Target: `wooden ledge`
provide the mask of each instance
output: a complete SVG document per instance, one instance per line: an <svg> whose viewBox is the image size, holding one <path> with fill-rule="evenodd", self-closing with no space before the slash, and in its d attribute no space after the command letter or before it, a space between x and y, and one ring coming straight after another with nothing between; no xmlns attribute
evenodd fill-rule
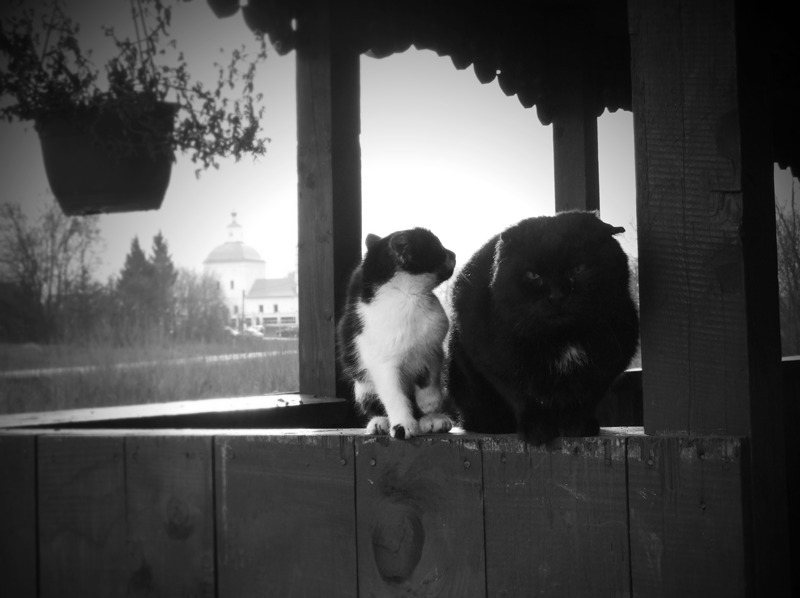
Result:
<svg viewBox="0 0 800 598"><path fill-rule="evenodd" d="M321 427L320 418L329 417L328 425L339 423L345 412L346 402L342 399L304 395L294 393L228 398L203 399L138 405L88 408L45 412L0 415L0 429L37 428L103 428L110 429L129 428L134 429L219 428L276 428L297 427L302 417L303 425Z"/></svg>

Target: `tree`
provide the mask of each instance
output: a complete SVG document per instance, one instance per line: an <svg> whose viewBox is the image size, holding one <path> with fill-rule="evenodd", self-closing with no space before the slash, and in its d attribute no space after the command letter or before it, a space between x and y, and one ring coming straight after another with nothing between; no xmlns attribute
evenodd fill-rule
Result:
<svg viewBox="0 0 800 598"><path fill-rule="evenodd" d="M137 235L132 241L130 250L125 259L124 265L117 283L118 304L121 312L116 320L117 339L124 343L128 343L139 339L154 327L156 306L156 294L153 282L155 277L155 270L141 248Z"/></svg>
<svg viewBox="0 0 800 598"><path fill-rule="evenodd" d="M153 239L151 257L146 256L141 247L138 237L134 237L116 286L117 302L121 312L115 325L118 341L125 343L134 343L147 338L170 336L174 331L175 304L174 289L178 274L169 252L167 242L160 231Z"/></svg>
<svg viewBox="0 0 800 598"><path fill-rule="evenodd" d="M150 262L152 266L154 302L155 315L159 328L163 330L172 330L174 323L174 309L175 301L173 293L178 274L168 250L168 245L160 231L153 239L152 251Z"/></svg>
<svg viewBox="0 0 800 598"><path fill-rule="evenodd" d="M782 350L784 355L800 355L800 217L793 186L790 200L787 206L782 209L776 203L776 233L778 261L778 273Z"/></svg>
<svg viewBox="0 0 800 598"><path fill-rule="evenodd" d="M229 317L222 290L217 279L211 275L205 274L200 275L190 270L181 268L178 272L175 288L176 335L180 340L199 341L210 341L218 339L224 334L224 329Z"/></svg>
<svg viewBox="0 0 800 598"><path fill-rule="evenodd" d="M16 288L14 293L7 293L6 297L15 296L16 309L10 311L25 319L25 328L29 331L25 340L51 341L63 336L65 328L64 307L68 298L91 292L91 276L99 261L98 249L102 242L97 216L79 217L65 217L54 201L48 204L34 223L30 223L19 204L7 203L0 204L0 279Z"/></svg>

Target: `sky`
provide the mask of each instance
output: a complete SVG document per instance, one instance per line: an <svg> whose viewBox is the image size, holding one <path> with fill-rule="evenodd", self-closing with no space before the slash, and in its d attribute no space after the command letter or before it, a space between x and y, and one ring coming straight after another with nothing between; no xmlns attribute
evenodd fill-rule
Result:
<svg viewBox="0 0 800 598"><path fill-rule="evenodd" d="M515 97L506 97L496 82L481 85L470 67L459 72L448 58L415 49L383 59L361 58L361 126L363 233L385 234L418 225L430 228L463 264L488 238L526 217L554 213L552 127L540 124L534 109L524 109ZM159 230L165 236L175 265L200 271L207 254L224 241L233 211L244 228L244 240L265 258L267 277L280 277L296 269L297 215L295 53L281 57L271 50L257 77L257 90L265 94L264 134L271 139L265 157L223 162L218 170L204 170L198 179L189 158L179 153L161 210L100 216L104 245L95 277L102 282L119 272L135 235L147 252ZM617 237L628 254L636 255L633 129L631 112L605 113L598 121L601 218L628 231ZM38 139L31 123L0 123L0 202L19 202L33 219L51 199L44 171ZM201 67L216 60L219 45L237 46L253 39L240 14L217 20L204 0L175 7L172 30L191 63ZM88 41L102 47L101 23L126 23L128 0L67 0L68 12L80 20ZM786 198L792 180L787 171L776 171L776 192Z"/></svg>

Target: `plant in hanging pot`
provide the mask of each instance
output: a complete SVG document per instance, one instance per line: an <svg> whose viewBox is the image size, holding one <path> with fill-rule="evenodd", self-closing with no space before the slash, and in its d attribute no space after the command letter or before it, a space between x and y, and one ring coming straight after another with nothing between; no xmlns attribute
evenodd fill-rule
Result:
<svg viewBox="0 0 800 598"><path fill-rule="evenodd" d="M92 52L81 49L79 25L66 13L59 0L53 0L45 9L25 7L21 1L15 12L0 25L0 120L33 121L40 139L48 182L63 211L68 215L159 209L168 186L175 150L185 152L198 167L197 174L207 167L218 167L220 158L263 155L269 140L260 134L261 95L253 93L257 66L267 57L264 37L256 38L257 49L252 55L241 49L232 50L227 66L216 65L216 83L210 87L192 79L184 55L178 52L169 31L173 11L160 0L129 0L137 38L119 37L112 26L103 29L115 52L99 70L92 61Z"/></svg>

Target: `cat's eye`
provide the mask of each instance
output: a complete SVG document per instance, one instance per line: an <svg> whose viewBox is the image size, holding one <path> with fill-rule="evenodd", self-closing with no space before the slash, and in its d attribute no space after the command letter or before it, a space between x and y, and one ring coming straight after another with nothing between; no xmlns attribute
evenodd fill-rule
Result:
<svg viewBox="0 0 800 598"><path fill-rule="evenodd" d="M580 264L574 267L573 267L570 273L571 277L577 276L586 270L586 265L584 264Z"/></svg>

